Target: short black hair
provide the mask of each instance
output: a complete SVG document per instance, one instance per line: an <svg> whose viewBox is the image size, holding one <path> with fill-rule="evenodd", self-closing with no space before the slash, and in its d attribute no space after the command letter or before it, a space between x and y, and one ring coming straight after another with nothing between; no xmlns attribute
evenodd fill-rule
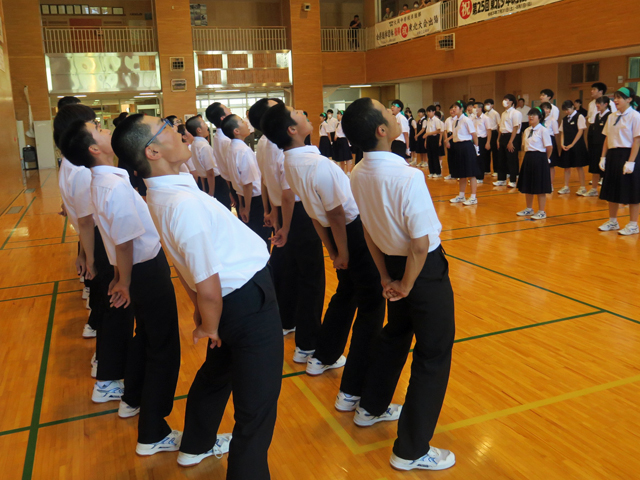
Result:
<svg viewBox="0 0 640 480"><path fill-rule="evenodd" d="M291 116L291 113L283 103L281 103L267 109L262 117L260 128L267 138L281 149L288 148L292 143L292 139L288 133L288 127L297 125Z"/></svg>
<svg viewBox="0 0 640 480"><path fill-rule="evenodd" d="M193 136L197 136L197 129L200 128L200 124L198 120L202 118L201 115L196 115L194 116L189 118L186 123L185 126L188 132Z"/></svg>
<svg viewBox="0 0 640 480"><path fill-rule="evenodd" d="M581 105L583 104L583 101L581 99L577 99L573 102L576 103L577 103Z"/></svg>
<svg viewBox="0 0 640 480"><path fill-rule="evenodd" d="M72 122L62 135L59 146L62 153L73 165L89 168L95 164L95 159L89 152L89 148L96 143L93 137L86 127L86 121L79 119Z"/></svg>
<svg viewBox="0 0 640 480"><path fill-rule="evenodd" d="M59 110L63 107L71 105L80 104L81 102L77 97L73 96L64 96L58 100L57 106Z"/></svg>
<svg viewBox="0 0 640 480"><path fill-rule="evenodd" d="M422 113L426 114L426 110L424 108L420 108L418 111L418 113ZM435 112L435 107L434 110Z"/></svg>
<svg viewBox="0 0 640 480"><path fill-rule="evenodd" d="M543 123L545 118L544 112L538 107L531 108L527 115L530 116L534 116L534 115L538 117L540 123Z"/></svg>
<svg viewBox="0 0 640 480"><path fill-rule="evenodd" d="M181 124L177 126L177 130L183 137L187 132L187 128L185 124Z"/></svg>
<svg viewBox="0 0 640 480"><path fill-rule="evenodd" d="M234 114L231 114L224 119L221 124L221 128L225 136L231 139L235 138L234 130L239 127L240 123L242 120L240 117Z"/></svg>
<svg viewBox="0 0 640 480"><path fill-rule="evenodd" d="M404 104L401 100L397 99L396 99L392 102L392 106L397 106L401 111L404 110Z"/></svg>
<svg viewBox="0 0 640 480"><path fill-rule="evenodd" d="M153 136L150 127L143 122L144 114L137 113L129 116L123 120L113 134L111 142L113 150L119 161L125 164L138 173L141 177L146 178L150 176L151 172L151 167L145 153L145 146Z"/></svg>
<svg viewBox="0 0 640 480"><path fill-rule="evenodd" d="M81 120L83 124L96 119L96 115L93 109L85 105L79 104L71 104L61 108L54 119L53 126L54 143L60 148L60 140L66 129L77 120Z"/></svg>
<svg viewBox="0 0 640 480"><path fill-rule="evenodd" d="M308 113L305 111L303 111L303 113L308 119Z"/></svg>
<svg viewBox="0 0 640 480"><path fill-rule="evenodd" d="M489 104L494 105L495 103L493 99L491 98L484 100L484 104Z"/></svg>
<svg viewBox="0 0 640 480"><path fill-rule="evenodd" d="M596 82L591 85L592 88L596 88L598 91L602 91L603 95L606 94L608 88L606 84L601 82Z"/></svg>
<svg viewBox="0 0 640 480"><path fill-rule="evenodd" d="M551 111L552 109L552 104L549 102L544 102L539 106L543 109L545 109Z"/></svg>
<svg viewBox="0 0 640 480"><path fill-rule="evenodd" d="M366 152L373 150L379 144L376 135L377 128L381 125L388 125L388 124L382 113L376 109L371 98L367 97L363 97L353 102L346 110L342 120L342 127L345 134L351 144Z"/></svg>
<svg viewBox="0 0 640 480"><path fill-rule="evenodd" d="M517 101L516 97L512 94L506 94L503 98L512 102L512 104L515 104Z"/></svg>
<svg viewBox="0 0 640 480"><path fill-rule="evenodd" d="M475 104L476 108L477 107L483 108L484 106L485 105L481 102L477 101Z"/></svg>
<svg viewBox="0 0 640 480"><path fill-rule="evenodd" d="M333 109L328 109L327 111L327 115L328 113L332 113L333 114L334 113Z"/></svg>
<svg viewBox="0 0 640 480"><path fill-rule="evenodd" d="M278 104L285 104L278 98L262 98L255 103L251 106L248 112L248 117L249 121L254 129L261 131L261 124L262 118L266 112L269 108L269 101L274 101Z"/></svg>
<svg viewBox="0 0 640 480"><path fill-rule="evenodd" d="M547 96L551 99L553 98L555 94L554 94L553 90L549 89L544 89L542 90L541 90L540 94L543 94Z"/></svg>
<svg viewBox="0 0 640 480"><path fill-rule="evenodd" d="M175 125L175 120L176 120L179 118L175 115L170 115L166 117L166 121L167 119L173 125Z"/></svg>
<svg viewBox="0 0 640 480"><path fill-rule="evenodd" d="M565 100L562 105L562 110L568 110L573 109L575 108L574 103L570 100Z"/></svg>
<svg viewBox="0 0 640 480"><path fill-rule="evenodd" d="M436 104L435 107L436 109L440 108L441 110L441 105L440 104Z"/></svg>
<svg viewBox="0 0 640 480"><path fill-rule="evenodd" d="M205 115L209 122L213 124L216 128L220 128L222 124L222 118L225 114L224 110L220 102L215 102L209 106L206 110Z"/></svg>
<svg viewBox="0 0 640 480"><path fill-rule="evenodd" d="M525 103L525 99L524 98L520 98L517 100L518 104L521 100L524 104Z"/></svg>
<svg viewBox="0 0 640 480"><path fill-rule="evenodd" d="M469 101L468 103L467 101L466 108L467 108L471 106L473 106L475 109L475 101Z"/></svg>
<svg viewBox="0 0 640 480"><path fill-rule="evenodd" d="M596 104L600 104L609 106L610 104L610 98L607 96L602 96L596 99Z"/></svg>
<svg viewBox="0 0 640 480"><path fill-rule="evenodd" d="M429 112L436 112L437 110L436 106L432 105L431 105L427 107L426 111Z"/></svg>
<svg viewBox="0 0 640 480"><path fill-rule="evenodd" d="M115 127L116 127L128 116L128 112L122 112L119 116L115 118L112 122L114 126Z"/></svg>

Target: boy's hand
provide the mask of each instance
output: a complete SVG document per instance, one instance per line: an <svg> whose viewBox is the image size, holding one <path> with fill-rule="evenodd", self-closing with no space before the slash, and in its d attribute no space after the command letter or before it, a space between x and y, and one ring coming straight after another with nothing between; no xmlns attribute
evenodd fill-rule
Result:
<svg viewBox="0 0 640 480"><path fill-rule="evenodd" d="M397 301L407 297L411 290L411 288L403 285L401 281L396 280L390 283L384 288L383 292L383 296L390 301Z"/></svg>
<svg viewBox="0 0 640 480"><path fill-rule="evenodd" d="M110 285L109 291L108 293L111 298L110 301L110 306L116 308L122 307L127 308L130 304L130 297L129 288L130 287L119 281L114 285Z"/></svg>
<svg viewBox="0 0 640 480"><path fill-rule="evenodd" d="M271 213L264 213L264 226L271 228L273 227L271 217Z"/></svg>
<svg viewBox="0 0 640 480"><path fill-rule="evenodd" d="M289 231L283 228L280 228L280 229L276 231L274 235L271 239L272 244L277 247L284 247L286 244L288 239L288 235Z"/></svg>
<svg viewBox="0 0 640 480"><path fill-rule="evenodd" d="M222 342L218 335L218 331L210 332L205 331L202 325L199 325L193 332L193 340L196 345L201 338L207 338L211 339L210 348L220 347Z"/></svg>
<svg viewBox="0 0 640 480"><path fill-rule="evenodd" d="M240 210L240 214L241 218L244 223L248 223L249 219L249 210L248 210L245 208L241 208Z"/></svg>
<svg viewBox="0 0 640 480"><path fill-rule="evenodd" d="M349 257L348 253L341 255L339 252L338 254L333 260L333 265L336 270L344 270L348 269Z"/></svg>
<svg viewBox="0 0 640 480"><path fill-rule="evenodd" d="M515 150L515 148L512 142L510 141L507 146L507 150L510 152L514 152Z"/></svg>
<svg viewBox="0 0 640 480"><path fill-rule="evenodd" d="M78 276L84 276L87 271L86 257L83 255L78 255L75 262L77 272Z"/></svg>

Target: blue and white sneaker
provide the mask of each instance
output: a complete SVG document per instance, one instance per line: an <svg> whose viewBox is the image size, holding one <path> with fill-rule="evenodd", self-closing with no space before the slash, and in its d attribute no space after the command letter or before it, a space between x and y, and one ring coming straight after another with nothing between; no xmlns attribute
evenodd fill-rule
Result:
<svg viewBox="0 0 640 480"><path fill-rule="evenodd" d="M120 380L116 380L104 382L98 381L94 384L92 396L92 401L95 403L103 403L111 401L119 401L124 393L124 383Z"/></svg>
<svg viewBox="0 0 640 480"><path fill-rule="evenodd" d="M316 350L310 350L306 351L302 350L298 347L296 347L294 353L293 357L293 361L296 363L302 364L306 364L309 359L311 358L315 351Z"/></svg>
<svg viewBox="0 0 640 480"><path fill-rule="evenodd" d="M137 455L148 456L163 452L178 451L179 449L182 437L182 432L175 430L173 430L170 434L158 442L150 444L145 444L137 443L136 450Z"/></svg>
<svg viewBox="0 0 640 480"><path fill-rule="evenodd" d="M83 330L82 337L86 339L91 338L95 338L97 334L97 330L93 329L88 323L84 325Z"/></svg>
<svg viewBox="0 0 640 480"><path fill-rule="evenodd" d="M402 410L402 406L397 404L391 404L383 414L378 416L374 416L361 407L357 407L354 419L354 423L359 426L364 427L370 426L383 421L394 421L398 420Z"/></svg>
<svg viewBox="0 0 640 480"><path fill-rule="evenodd" d="M416 460L405 460L393 454L390 459L391 466L396 469L406 471L415 469L426 470L442 470L447 469L455 465L456 461L454 453L450 451L433 447L431 447L428 453Z"/></svg>
<svg viewBox="0 0 640 480"><path fill-rule="evenodd" d="M343 412L347 412L354 411L358 407L361 396L350 395L340 391L339 392L336 398L335 405L336 410Z"/></svg>
<svg viewBox="0 0 640 480"><path fill-rule="evenodd" d="M184 467L193 466L199 464L203 459L215 455L219 460L225 454L229 452L230 442L232 438L232 434L218 434L216 442L212 449L202 454L189 454L182 452L179 453L177 461L178 464Z"/></svg>
<svg viewBox="0 0 640 480"><path fill-rule="evenodd" d="M125 402L121 400L119 405L118 412L118 416L121 418L130 418L138 415L140 411L140 407L133 407L129 405Z"/></svg>
<svg viewBox="0 0 640 480"><path fill-rule="evenodd" d="M346 363L346 357L342 354L335 363L327 365L312 357L308 359L306 370L307 375L314 376L320 375L326 371L331 369L335 369L344 367Z"/></svg>

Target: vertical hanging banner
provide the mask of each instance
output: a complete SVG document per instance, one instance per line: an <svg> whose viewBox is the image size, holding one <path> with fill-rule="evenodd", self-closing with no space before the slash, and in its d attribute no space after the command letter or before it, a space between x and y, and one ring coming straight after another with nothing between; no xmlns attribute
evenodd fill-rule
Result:
<svg viewBox="0 0 640 480"><path fill-rule="evenodd" d="M541 6L557 2L562 0L459 0L458 17L458 26L461 26L515 13Z"/></svg>
<svg viewBox="0 0 640 480"><path fill-rule="evenodd" d="M378 46L384 46L442 31L441 23L440 4L435 4L389 20L386 20L376 24L375 28L376 34L376 42Z"/></svg>

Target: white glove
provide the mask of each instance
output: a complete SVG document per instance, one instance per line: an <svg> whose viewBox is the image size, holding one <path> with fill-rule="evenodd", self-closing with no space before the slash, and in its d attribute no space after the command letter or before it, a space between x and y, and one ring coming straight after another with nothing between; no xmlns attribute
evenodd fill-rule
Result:
<svg viewBox="0 0 640 480"><path fill-rule="evenodd" d="M477 157L478 156L480 156L480 151L479 146L475 145L474 145Z"/></svg>
<svg viewBox="0 0 640 480"><path fill-rule="evenodd" d="M406 156L409 157L411 156L411 151L408 147L406 150Z"/></svg>
<svg viewBox="0 0 640 480"><path fill-rule="evenodd" d="M635 162L629 162L629 161L625 163L624 167L623 174L630 174L634 172Z"/></svg>
<svg viewBox="0 0 640 480"><path fill-rule="evenodd" d="M606 161L606 157L601 157L599 164L599 168L603 171L605 170Z"/></svg>

